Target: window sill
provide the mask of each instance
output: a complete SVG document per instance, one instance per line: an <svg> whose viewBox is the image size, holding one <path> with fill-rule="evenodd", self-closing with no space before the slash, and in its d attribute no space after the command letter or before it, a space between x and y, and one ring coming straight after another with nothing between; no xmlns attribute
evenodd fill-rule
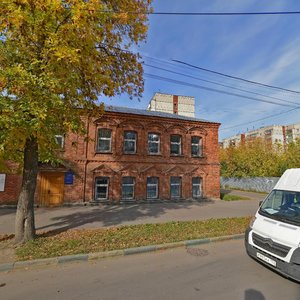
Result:
<svg viewBox="0 0 300 300"><path fill-rule="evenodd" d="M170 154L170 157L184 157L184 155L182 154Z"/></svg>
<svg viewBox="0 0 300 300"><path fill-rule="evenodd" d="M181 197L171 197L170 200L173 201L181 201L184 199Z"/></svg>
<svg viewBox="0 0 300 300"><path fill-rule="evenodd" d="M95 155L96 154L113 154L113 152L111 151L102 151L104 152L100 151L96 151Z"/></svg>
<svg viewBox="0 0 300 300"><path fill-rule="evenodd" d="M149 153L146 155L151 156L164 156L160 153Z"/></svg>
<svg viewBox="0 0 300 300"><path fill-rule="evenodd" d="M133 198L129 199L124 199L124 198L120 200L120 204L129 204L136 203L136 199Z"/></svg>

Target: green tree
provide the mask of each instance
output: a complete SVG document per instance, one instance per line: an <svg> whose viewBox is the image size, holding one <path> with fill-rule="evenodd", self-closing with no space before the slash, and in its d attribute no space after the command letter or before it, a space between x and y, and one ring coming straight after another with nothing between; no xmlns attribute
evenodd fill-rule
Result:
<svg viewBox="0 0 300 300"><path fill-rule="evenodd" d="M220 159L221 157L221 175L227 177L250 177L279 176L281 175L280 166L285 150L277 145L273 145L261 139L255 139L253 140L244 142L235 147L231 147L221 150Z"/></svg>
<svg viewBox="0 0 300 300"><path fill-rule="evenodd" d="M2 0L0 6L0 159L18 162L23 169L23 181L16 214L16 242L23 242L35 238L34 213L34 197L39 160L51 160L56 157L54 135L63 132L83 133L83 113L100 113L104 111L97 103L99 95L112 96L123 93L139 97L143 90L142 66L139 55L121 49L127 50L145 40L148 27L148 12L151 8L151 0Z"/></svg>
<svg viewBox="0 0 300 300"><path fill-rule="evenodd" d="M285 151L282 155L279 166L278 167L280 173L282 174L286 169L293 168L300 168L300 139L297 139L297 140L287 145Z"/></svg>

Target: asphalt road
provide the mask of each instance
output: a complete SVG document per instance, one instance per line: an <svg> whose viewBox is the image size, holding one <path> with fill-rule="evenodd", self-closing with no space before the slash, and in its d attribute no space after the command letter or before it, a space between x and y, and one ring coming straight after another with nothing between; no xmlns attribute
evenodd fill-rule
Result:
<svg viewBox="0 0 300 300"><path fill-rule="evenodd" d="M130 300L167 299L193 299L234 300L238 299L247 300L281 300L285 299L292 300L300 300L300 285L281 276L265 268L247 256L244 250L243 241L239 240L220 242L203 245L187 249L182 248L164 251L157 253L150 253L99 260L92 262L68 264L63 266L43 268L32 270L20 270L5 274L0 273L0 298L5 300L18 299L27 300L44 299L95 299L99 300L118 299Z"/></svg>

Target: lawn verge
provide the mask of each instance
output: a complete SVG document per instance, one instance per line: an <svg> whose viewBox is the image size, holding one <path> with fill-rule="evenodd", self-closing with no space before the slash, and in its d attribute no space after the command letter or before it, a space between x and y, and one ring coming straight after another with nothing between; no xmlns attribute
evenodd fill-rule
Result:
<svg viewBox="0 0 300 300"><path fill-rule="evenodd" d="M17 248L16 253L17 260L21 261L75 255L89 253L94 253L143 247L173 243L192 240L209 239L224 236L230 236L244 233L249 223L251 217L242 217L238 218L211 219L202 221L172 222L157 224L148 224L125 226L111 228L72 230L59 233L53 232L47 232L39 235L37 239Z"/></svg>
<svg viewBox="0 0 300 300"><path fill-rule="evenodd" d="M246 200L251 200L251 198L237 195L231 194L221 193L221 200L226 201L231 201Z"/></svg>

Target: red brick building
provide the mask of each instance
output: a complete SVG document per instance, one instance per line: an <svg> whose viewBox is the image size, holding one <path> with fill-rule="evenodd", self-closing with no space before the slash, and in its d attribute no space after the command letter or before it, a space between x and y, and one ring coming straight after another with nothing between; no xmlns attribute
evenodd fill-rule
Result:
<svg viewBox="0 0 300 300"><path fill-rule="evenodd" d="M145 200L154 201L175 199L208 198L219 198L220 194L219 172L220 168L219 163L218 130L220 124L184 116L144 110L114 107L109 107L104 115L97 119L86 121L87 130L89 139L73 134L66 135L64 139L59 141L63 143L63 155L67 163L59 168L50 168L46 166L41 166L39 174L36 195L36 203L40 205L60 205L68 203L111 202L116 203L120 202ZM0 191L0 203L15 202L16 192L11 193L11 180L16 181L7 174L4 185L4 191Z"/></svg>

